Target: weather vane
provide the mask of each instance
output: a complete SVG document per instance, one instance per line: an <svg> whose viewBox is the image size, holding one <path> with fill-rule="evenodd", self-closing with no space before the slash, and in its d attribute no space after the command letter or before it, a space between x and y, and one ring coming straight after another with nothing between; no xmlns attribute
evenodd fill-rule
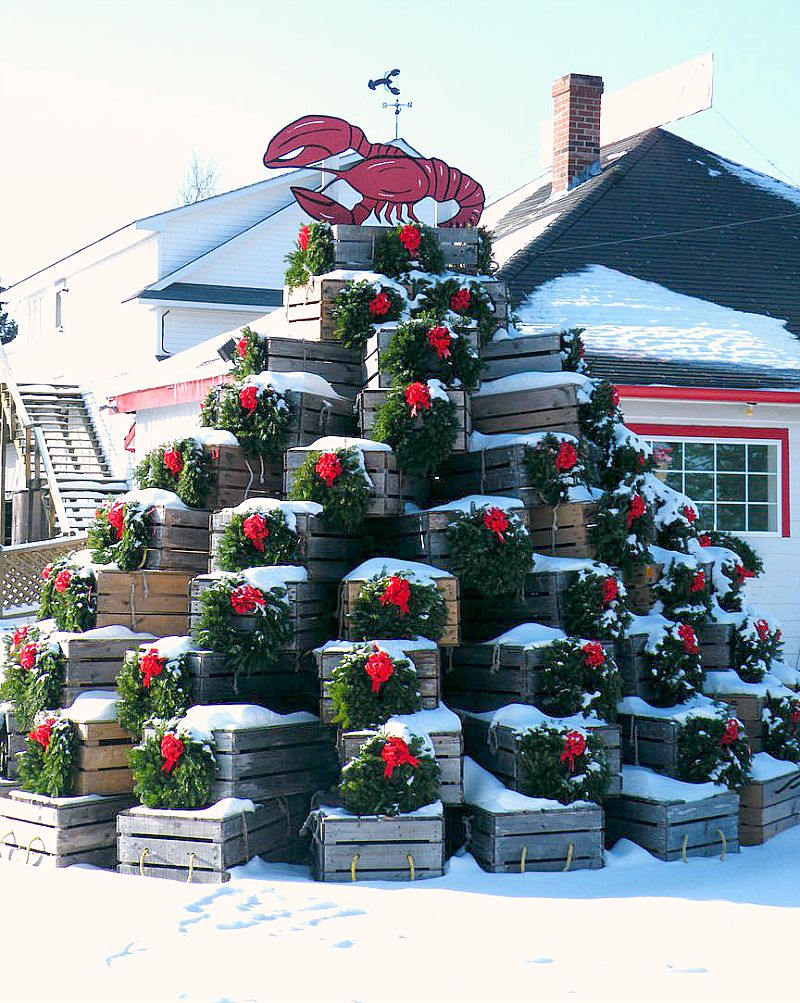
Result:
<svg viewBox="0 0 800 1003"><path fill-rule="evenodd" d="M400 88L392 84L392 79L398 76L400 72L399 68L386 71L382 78L368 81L368 85L369 89L374 91L381 86L385 87L387 91L395 96L395 102L382 102L382 108L393 108L395 117L395 139L399 139L399 116L403 108L413 108L413 102L403 103L399 102Z"/></svg>

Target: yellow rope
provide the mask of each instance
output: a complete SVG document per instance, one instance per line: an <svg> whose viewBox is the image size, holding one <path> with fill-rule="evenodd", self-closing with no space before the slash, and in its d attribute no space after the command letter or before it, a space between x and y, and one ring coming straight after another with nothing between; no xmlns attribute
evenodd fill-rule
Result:
<svg viewBox="0 0 800 1003"><path fill-rule="evenodd" d="M407 855L407 860L409 865L410 873L410 880L413 882L415 879L415 868L413 855L409 852Z"/></svg>
<svg viewBox="0 0 800 1003"><path fill-rule="evenodd" d="M146 857L150 852L148 847L145 847L142 851L140 855L139 862L139 870L140 876L144 877L144 861Z"/></svg>
<svg viewBox="0 0 800 1003"><path fill-rule="evenodd" d="M189 861L187 883L192 883L193 877L194 865L196 858L196 854L192 851L189 856Z"/></svg>
<svg viewBox="0 0 800 1003"><path fill-rule="evenodd" d="M27 865L29 862L32 847L34 843L38 840L42 844L42 848L46 853L46 848L45 844L43 840L40 836L36 835L31 838L26 848L26 853L25 864Z"/></svg>
<svg viewBox="0 0 800 1003"><path fill-rule="evenodd" d="M522 849L521 857L520 862L520 872L524 874L525 870L527 853L527 844Z"/></svg>
<svg viewBox="0 0 800 1003"><path fill-rule="evenodd" d="M722 843L722 849L720 859L723 863L726 858L727 847L727 843L725 835L721 828L717 828L716 831L720 836Z"/></svg>
<svg viewBox="0 0 800 1003"><path fill-rule="evenodd" d="M568 847L568 852L565 865L563 869L563 873L569 871L572 862L574 850L574 844L570 843Z"/></svg>
<svg viewBox="0 0 800 1003"><path fill-rule="evenodd" d="M1 842L6 845L8 845L7 842L9 835L13 838L15 844L11 846L11 850L9 853L9 859L13 850L13 849L17 848L17 842L15 834L13 830L8 830L2 838Z"/></svg>
<svg viewBox="0 0 800 1003"><path fill-rule="evenodd" d="M352 882L356 882L356 868L357 862L359 858L359 853L355 852L353 856L351 862L350 873Z"/></svg>
<svg viewBox="0 0 800 1003"><path fill-rule="evenodd" d="M684 863L688 863L687 856L688 834L685 834L683 838L681 851L682 855L682 860Z"/></svg>

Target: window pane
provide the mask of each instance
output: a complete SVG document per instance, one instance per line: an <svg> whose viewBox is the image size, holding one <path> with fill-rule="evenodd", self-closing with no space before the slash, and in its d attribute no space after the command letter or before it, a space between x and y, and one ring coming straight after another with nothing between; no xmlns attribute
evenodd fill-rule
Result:
<svg viewBox="0 0 800 1003"><path fill-rule="evenodd" d="M729 531L745 531L745 521L746 510L744 505L724 504L717 505L717 529Z"/></svg>
<svg viewBox="0 0 800 1003"><path fill-rule="evenodd" d="M734 471L743 472L745 469L745 444L717 444L717 469L721 471Z"/></svg>
<svg viewBox="0 0 800 1003"><path fill-rule="evenodd" d="M713 474L695 473L687 473L685 480L685 493L689 495L694 501L701 501L706 500L711 502L714 498L714 479Z"/></svg>
<svg viewBox="0 0 800 1003"><path fill-rule="evenodd" d="M698 530L715 528L714 523L714 509L713 505L707 504L700 504L696 506L698 513L698 519L696 525Z"/></svg>
<svg viewBox="0 0 800 1003"><path fill-rule="evenodd" d="M745 483L746 479L744 474L719 474L717 478L717 501L745 501Z"/></svg>
<svg viewBox="0 0 800 1003"><path fill-rule="evenodd" d="M681 469L683 465L683 443L671 441L653 441L654 457L658 467L662 469Z"/></svg>
<svg viewBox="0 0 800 1003"><path fill-rule="evenodd" d="M752 532L764 532L775 531L777 527L770 524L776 522L776 509L766 505L748 505L748 530Z"/></svg>
<svg viewBox="0 0 800 1003"><path fill-rule="evenodd" d="M679 472L668 472L665 477L665 483L670 487L678 491L683 491L683 475Z"/></svg>
<svg viewBox="0 0 800 1003"><path fill-rule="evenodd" d="M705 470L710 471L714 469L714 448L713 444L699 443L690 443L686 442L684 451L685 457L685 466L686 470Z"/></svg>
<svg viewBox="0 0 800 1003"><path fill-rule="evenodd" d="M748 475L748 500L752 502L772 502L776 501L777 495L777 478L772 475L765 475Z"/></svg>
<svg viewBox="0 0 800 1003"><path fill-rule="evenodd" d="M747 446L748 454L748 467L750 471L776 472L777 466L777 447L769 445L755 445L751 444Z"/></svg>

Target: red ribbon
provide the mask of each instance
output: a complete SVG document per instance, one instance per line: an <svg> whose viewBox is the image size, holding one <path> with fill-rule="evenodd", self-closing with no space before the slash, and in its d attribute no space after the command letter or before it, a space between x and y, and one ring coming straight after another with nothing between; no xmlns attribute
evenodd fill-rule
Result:
<svg viewBox="0 0 800 1003"><path fill-rule="evenodd" d="M56 718L49 718L31 731L28 735L29 740L39 743L44 751L48 750L51 739L52 729L56 722Z"/></svg>
<svg viewBox="0 0 800 1003"><path fill-rule="evenodd" d="M608 576L603 580L602 587L602 601L607 605L617 599L619 591L616 579L612 576Z"/></svg>
<svg viewBox="0 0 800 1003"><path fill-rule="evenodd" d="M400 232L399 239L401 243L410 254L413 254L419 247L421 240L421 234L419 228L411 223L403 227Z"/></svg>
<svg viewBox="0 0 800 1003"><path fill-rule="evenodd" d="M562 442L555 460L555 467L558 473L567 472L574 468L578 460L577 452L572 444L568 442Z"/></svg>
<svg viewBox="0 0 800 1003"><path fill-rule="evenodd" d="M241 615L245 615L254 612L256 608L265 606L265 600L263 594L257 589L249 585L245 584L233 590L230 597L231 605L235 613Z"/></svg>
<svg viewBox="0 0 800 1003"><path fill-rule="evenodd" d="M168 774L173 770L182 755L184 751L184 746L182 741L172 732L167 732L163 737L161 741L160 748L161 755L164 761L161 767L163 773Z"/></svg>
<svg viewBox="0 0 800 1003"><path fill-rule="evenodd" d="M570 731L564 737L564 741L563 750L560 756L561 763L567 762L570 773L574 772L574 760L585 753L586 743L584 736L580 732L574 731Z"/></svg>
<svg viewBox="0 0 800 1003"><path fill-rule="evenodd" d="M409 748L406 742L400 737L393 736L387 738L381 753L381 757L385 764L383 776L387 779L391 779L395 768L407 763L415 769L419 766L419 759L411 755Z"/></svg>
<svg viewBox="0 0 800 1003"><path fill-rule="evenodd" d="M182 471L184 467L184 460L180 451L173 446L164 451L164 464L172 475L177 477Z"/></svg>
<svg viewBox="0 0 800 1003"><path fill-rule="evenodd" d="M733 744L739 738L739 723L737 719L729 719L726 723L725 730L719 741L719 745L724 748Z"/></svg>
<svg viewBox="0 0 800 1003"><path fill-rule="evenodd" d="M691 626L687 624L681 624L678 628L678 638L682 641L685 652L689 654L696 654L700 652L695 633Z"/></svg>
<svg viewBox="0 0 800 1003"><path fill-rule="evenodd" d="M406 579L395 576L391 576L387 585L380 599L381 606L392 605L398 608L401 614L406 615L410 612L409 607L409 603L411 595L411 589L410 584Z"/></svg>
<svg viewBox="0 0 800 1003"><path fill-rule="evenodd" d="M501 509L497 507L491 507L484 513L483 520L485 527L495 534L501 543L505 542L504 532L508 529L509 521L507 514Z"/></svg>
<svg viewBox="0 0 800 1003"><path fill-rule="evenodd" d="M342 465L338 456L333 452L324 452L318 459L315 466L315 470L319 477L324 481L327 488L330 489L342 473Z"/></svg>
<svg viewBox="0 0 800 1003"><path fill-rule="evenodd" d="M142 688L150 688L153 677L160 676L166 663L166 658L160 657L156 648L151 648L144 656L140 663L140 668L143 677Z"/></svg>
<svg viewBox="0 0 800 1003"><path fill-rule="evenodd" d="M407 404L410 408L412 417L416 417L420 410L428 410L431 406L431 396L429 387L425 384L420 382L409 384L405 391L405 399Z"/></svg>
<svg viewBox="0 0 800 1003"><path fill-rule="evenodd" d="M259 513L254 513L243 520L242 527L243 534L255 549L263 554L265 547L265 541L270 534L265 517Z"/></svg>
<svg viewBox="0 0 800 1003"><path fill-rule="evenodd" d="M298 235L298 242L300 249L304 252L308 249L310 234L309 225L305 225L300 228Z"/></svg>
<svg viewBox="0 0 800 1003"><path fill-rule="evenodd" d="M365 665L365 670L372 680L371 693L378 693L382 684L386 682L394 673L395 667L390 657L383 651L379 651L369 656Z"/></svg>
<svg viewBox="0 0 800 1003"><path fill-rule="evenodd" d="M368 303L368 308L372 316L381 317L387 314L391 308L391 299L386 293L380 292Z"/></svg>
<svg viewBox="0 0 800 1003"><path fill-rule="evenodd" d="M253 385L247 385L240 391L239 398L241 407L245 410L251 413L258 407L258 388Z"/></svg>
<svg viewBox="0 0 800 1003"><path fill-rule="evenodd" d="M604 664L605 660L605 653L602 645L596 642L587 642L582 648L585 658L585 664L589 667L597 667Z"/></svg>

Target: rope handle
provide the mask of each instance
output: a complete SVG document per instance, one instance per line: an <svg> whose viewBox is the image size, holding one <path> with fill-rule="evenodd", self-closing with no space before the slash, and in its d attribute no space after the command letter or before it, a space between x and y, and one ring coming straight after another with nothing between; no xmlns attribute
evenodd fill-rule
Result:
<svg viewBox="0 0 800 1003"><path fill-rule="evenodd" d="M499 745L498 730L496 722L491 723L487 733L487 742L490 752L495 753L498 751Z"/></svg>
<svg viewBox="0 0 800 1003"><path fill-rule="evenodd" d="M569 843L567 856L565 865L562 872L569 872L573 858L574 848L574 843Z"/></svg>
<svg viewBox="0 0 800 1003"><path fill-rule="evenodd" d="M148 856L150 851L148 847L144 847L142 851L139 858L139 872L141 877L145 877L144 868L144 859Z"/></svg>
<svg viewBox="0 0 800 1003"><path fill-rule="evenodd" d="M352 882L356 882L356 868L357 862L360 856L358 852L355 852L352 857L350 870L351 880Z"/></svg>
<svg viewBox="0 0 800 1003"><path fill-rule="evenodd" d="M720 858L721 862L725 862L727 851L727 842L725 834L721 828L717 828L716 831L720 836L722 844L722 848Z"/></svg>
<svg viewBox="0 0 800 1003"><path fill-rule="evenodd" d="M249 479L244 492L244 498L247 499L248 497L255 478L255 474L246 456L243 456L243 460L249 475Z"/></svg>
<svg viewBox="0 0 800 1003"><path fill-rule="evenodd" d="M0 841L5 845L8 846L7 839L12 836L13 842L10 847L8 857L10 861L11 857L14 850L18 848L16 836L13 830L8 830L5 834Z"/></svg>
<svg viewBox="0 0 800 1003"><path fill-rule="evenodd" d="M556 538L558 527L558 505L553 507L553 511L551 527L551 552L555 557L556 549Z"/></svg>
<svg viewBox="0 0 800 1003"><path fill-rule="evenodd" d="M34 835L31 839L27 845L26 850L26 855L25 862L26 866L29 862L32 847L35 842L40 842L42 846L42 850L46 852L46 847L42 837L38 835Z"/></svg>
<svg viewBox="0 0 800 1003"><path fill-rule="evenodd" d="M683 836L681 851L681 858L684 863L688 863L687 855L688 837L688 833Z"/></svg>
<svg viewBox="0 0 800 1003"><path fill-rule="evenodd" d="M191 884L193 880L194 866L196 858L195 852L191 852L189 855L189 861L188 870L187 883Z"/></svg>
<svg viewBox="0 0 800 1003"><path fill-rule="evenodd" d="M495 674L500 670L501 664L501 647L498 643L492 647L491 656L490 674Z"/></svg>
<svg viewBox="0 0 800 1003"><path fill-rule="evenodd" d="M522 849L520 861L520 872L523 873L525 872L528 847L525 845Z"/></svg>
<svg viewBox="0 0 800 1003"><path fill-rule="evenodd" d="M413 882L415 879L415 868L413 855L409 852L407 855L407 859L409 867L410 873L410 880Z"/></svg>

